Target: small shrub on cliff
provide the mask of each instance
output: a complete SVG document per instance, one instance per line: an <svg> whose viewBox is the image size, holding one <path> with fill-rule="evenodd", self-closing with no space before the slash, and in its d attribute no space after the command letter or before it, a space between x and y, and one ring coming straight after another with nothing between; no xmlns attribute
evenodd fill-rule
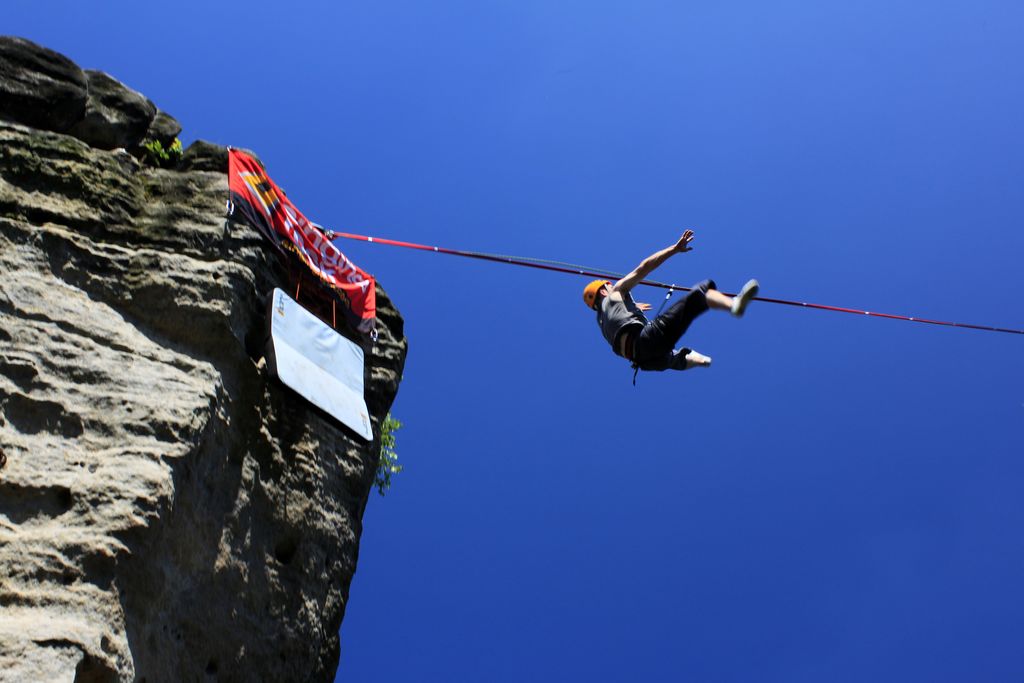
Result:
<svg viewBox="0 0 1024 683"><path fill-rule="evenodd" d="M390 488L392 475L401 472L403 468L398 462L398 457L395 448L395 432L402 426L401 422L394 418L389 412L381 425L380 440L380 448L379 461L375 481L379 493L382 497Z"/></svg>
<svg viewBox="0 0 1024 683"><path fill-rule="evenodd" d="M168 167L176 163L181 159L183 152L182 145L180 139L175 138L174 142L168 147L164 148L161 142L157 140L151 140L143 144L146 160L154 166L163 167Z"/></svg>

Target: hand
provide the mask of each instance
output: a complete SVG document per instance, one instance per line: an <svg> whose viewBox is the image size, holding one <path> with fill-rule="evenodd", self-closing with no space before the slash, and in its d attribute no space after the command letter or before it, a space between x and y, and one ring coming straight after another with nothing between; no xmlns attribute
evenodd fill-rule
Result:
<svg viewBox="0 0 1024 683"><path fill-rule="evenodd" d="M673 250L677 253L683 253L692 250L688 245L694 238L693 230L687 229L679 239L675 245Z"/></svg>
<svg viewBox="0 0 1024 683"><path fill-rule="evenodd" d="M651 304L642 302L637 302L636 307L641 311L648 311L652 308Z"/></svg>

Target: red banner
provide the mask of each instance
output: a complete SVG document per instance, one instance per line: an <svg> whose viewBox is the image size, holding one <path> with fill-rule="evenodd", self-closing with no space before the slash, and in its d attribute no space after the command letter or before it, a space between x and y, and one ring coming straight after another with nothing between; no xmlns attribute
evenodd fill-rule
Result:
<svg viewBox="0 0 1024 683"><path fill-rule="evenodd" d="M375 294L374 279L351 262L326 236L323 229L305 218L266 173L262 166L248 154L234 149L229 149L229 187L231 200L236 210L241 212L248 222L265 235L275 246L294 252L317 276L334 290L345 305L344 309L351 324L361 332L370 333L375 326Z"/></svg>

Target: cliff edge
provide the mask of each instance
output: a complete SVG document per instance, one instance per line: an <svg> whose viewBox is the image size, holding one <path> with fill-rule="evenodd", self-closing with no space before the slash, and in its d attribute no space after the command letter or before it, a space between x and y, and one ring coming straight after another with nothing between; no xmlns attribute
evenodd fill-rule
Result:
<svg viewBox="0 0 1024 683"><path fill-rule="evenodd" d="M148 99L101 72L82 70L65 57L21 39L0 37L0 446L5 463L0 470L0 671L5 681L332 681L339 657L338 633L357 559L362 515L375 477L380 426L397 392L406 351L402 319L383 291L377 290L379 340L366 351L366 395L376 438L369 444L269 377L262 358L266 298L285 276L256 231L240 223L225 224L226 149L200 141L190 146L173 168L152 168L137 159L146 140L170 146L181 127Z"/></svg>

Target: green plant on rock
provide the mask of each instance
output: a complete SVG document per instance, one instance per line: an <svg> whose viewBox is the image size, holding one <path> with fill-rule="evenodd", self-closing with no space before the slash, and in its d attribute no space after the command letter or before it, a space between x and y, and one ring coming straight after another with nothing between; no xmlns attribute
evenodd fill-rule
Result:
<svg viewBox="0 0 1024 683"><path fill-rule="evenodd" d="M390 488L392 475L401 472L403 468L398 462L398 457L395 447L395 432L402 426L401 422L394 418L388 413L381 425L380 434L380 450L378 467L374 483L382 497Z"/></svg>
<svg viewBox="0 0 1024 683"><path fill-rule="evenodd" d="M182 144L179 138L175 138L172 144L165 148L159 140L150 140L142 144L146 159L153 165L160 167L168 167L176 163L181 159L183 152Z"/></svg>

